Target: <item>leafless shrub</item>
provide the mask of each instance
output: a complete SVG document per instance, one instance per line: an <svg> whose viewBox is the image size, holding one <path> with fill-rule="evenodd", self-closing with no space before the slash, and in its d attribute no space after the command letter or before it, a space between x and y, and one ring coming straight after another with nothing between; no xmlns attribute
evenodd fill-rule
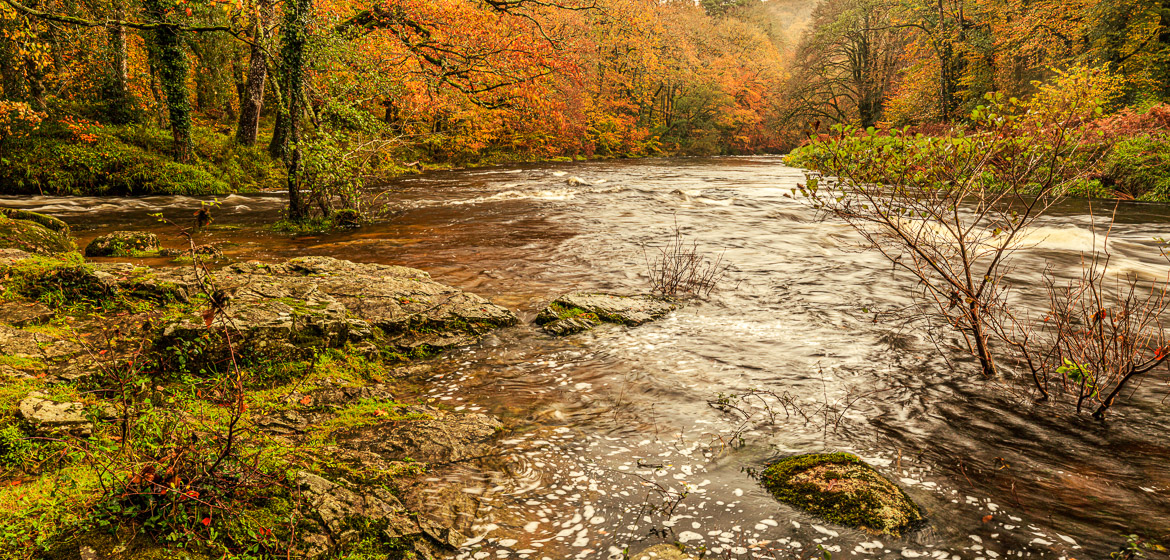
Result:
<svg viewBox="0 0 1170 560"><path fill-rule="evenodd" d="M1134 379L1163 365L1168 355L1167 334L1162 319L1170 303L1166 280L1143 282L1134 275L1110 274L1108 254L1095 256L1083 262L1081 277L1062 284L1054 278L1048 278L1051 312L1045 319L1046 331L1053 345L1058 367L1048 373L1056 375L1061 391L1075 396L1078 413L1086 406L1095 406L1093 417L1101 418L1114 404L1119 395ZM1040 388L1047 396L1049 379L1046 375Z"/></svg>
<svg viewBox="0 0 1170 560"><path fill-rule="evenodd" d="M820 428L824 437L839 430L848 412L861 400L887 390L883 389L860 392L851 387L846 388L839 396L831 396L828 382L821 371L822 393L819 399L803 402L790 392L754 388L738 394L718 393L715 398L707 401L709 406L721 412L737 418L739 423L727 437L719 436L724 447L739 447L745 443L744 434L749 430L776 426L783 422L796 420Z"/></svg>
<svg viewBox="0 0 1170 560"><path fill-rule="evenodd" d="M725 278L730 269L730 265L723 262L723 252L711 258L701 252L697 241L687 241L681 231L680 227L676 224L671 238L665 245L656 249L657 253L653 257L644 249L644 256L653 294L672 299L690 296L707 297Z"/></svg>

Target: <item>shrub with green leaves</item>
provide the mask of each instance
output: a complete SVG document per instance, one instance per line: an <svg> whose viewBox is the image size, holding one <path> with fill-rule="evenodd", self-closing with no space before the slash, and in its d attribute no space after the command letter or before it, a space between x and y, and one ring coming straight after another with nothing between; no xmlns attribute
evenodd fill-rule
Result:
<svg viewBox="0 0 1170 560"><path fill-rule="evenodd" d="M26 434L15 425L11 424L0 428L0 465L5 466L15 466L20 464L31 451L33 444Z"/></svg>

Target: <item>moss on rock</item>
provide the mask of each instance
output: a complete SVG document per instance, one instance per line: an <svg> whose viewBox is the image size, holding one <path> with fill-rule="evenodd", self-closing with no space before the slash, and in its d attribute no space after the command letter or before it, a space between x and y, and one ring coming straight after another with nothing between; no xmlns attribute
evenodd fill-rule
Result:
<svg viewBox="0 0 1170 560"><path fill-rule="evenodd" d="M53 231L66 235L70 235L70 229L67 223L57 218L43 214L25 210L0 207L0 214L11 219L29 221L37 223Z"/></svg>
<svg viewBox="0 0 1170 560"><path fill-rule="evenodd" d="M29 212L0 209L0 249L14 249L42 255L50 255L73 251L75 247L73 240L69 233L68 226L64 226L63 230L55 230L45 225L45 223L53 225L60 220L46 216Z"/></svg>
<svg viewBox="0 0 1170 560"><path fill-rule="evenodd" d="M118 257L127 258L157 256L160 250L159 241L155 235L147 232L121 231L117 231L97 237L85 247L85 257Z"/></svg>
<svg viewBox="0 0 1170 560"><path fill-rule="evenodd" d="M563 336L588 330L604 322L628 326L637 326L660 318L677 308L674 304L645 296L630 297L607 294L571 293L560 297L553 301L536 317L535 322L548 333L557 336Z"/></svg>
<svg viewBox="0 0 1170 560"><path fill-rule="evenodd" d="M779 500L836 524L861 529L871 533L900 536L923 518L920 509L902 490L856 456L848 453L798 455L773 463L762 473L761 480L765 487Z"/></svg>

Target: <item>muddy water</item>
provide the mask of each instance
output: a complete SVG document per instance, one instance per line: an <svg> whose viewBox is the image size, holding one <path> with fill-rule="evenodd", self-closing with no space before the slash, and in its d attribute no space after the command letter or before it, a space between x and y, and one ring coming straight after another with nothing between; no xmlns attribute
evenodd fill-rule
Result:
<svg viewBox="0 0 1170 560"><path fill-rule="evenodd" d="M863 557L1004 558L1102 558L1123 544L1127 534L1170 535L1170 424L1164 378L1146 380L1107 425L1026 400L1001 383L982 381L961 354L941 355L927 339L876 317L905 305L911 283L873 254L856 250L857 237L841 224L814 221L808 210L786 195L802 175L774 158L727 158L576 164L439 173L395 181L384 199L395 214L391 222L341 233L292 237L260 229L280 211L280 195L232 196L222 201L209 241L232 241L228 253L237 258L272 260L311 253L419 267L437 279L477 292L531 319L550 298L573 289L637 292L646 290L644 250L666 240L676 224L691 239L734 265L723 290L658 322L636 328L607 327L566 339L550 339L528 326L506 330L440 360L431 397L458 410L485 410L525 422L504 443L512 457L486 493L476 537L459 552L458 558L614 558L659 542L682 542L715 558ZM827 450L851 451L869 459L925 507L928 525L903 539L881 538L826 524L770 499L750 473L782 454ZM128 200L27 198L1 201L65 218L83 240L108 230L134 228L168 233L148 212L186 219L200 203L195 199L166 197ZM1046 266L1070 271L1095 243L1083 205L1071 204L1044 220L1015 274L1025 280ZM1168 207L1132 204L1120 207L1112 232L1114 265L1143 274L1165 274L1154 238L1166 235ZM724 395L744 413L720 411L708 403ZM754 390L771 393L745 404L730 397ZM589 184L569 184L575 175Z"/></svg>

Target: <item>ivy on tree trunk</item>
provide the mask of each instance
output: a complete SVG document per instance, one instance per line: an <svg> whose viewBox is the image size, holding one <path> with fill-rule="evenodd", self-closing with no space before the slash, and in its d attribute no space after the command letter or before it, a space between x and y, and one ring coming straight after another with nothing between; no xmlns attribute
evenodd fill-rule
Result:
<svg viewBox="0 0 1170 560"><path fill-rule="evenodd" d="M190 104L186 87L189 70L180 30L176 27L167 25L158 27L152 31L150 39L157 76L161 85L166 102L173 139L172 155L177 162L186 163L192 159ZM160 22L167 21L166 9L160 0L145 0L144 7L148 18Z"/></svg>
<svg viewBox="0 0 1170 560"><path fill-rule="evenodd" d="M282 30L281 66L283 83L281 89L283 101L270 151L282 153L287 168L289 201L289 219L299 221L308 217L308 207L301 193L302 157L300 142L300 116L303 111L303 90L305 75L305 52L309 32L308 23L312 7L312 0L288 0L285 5L285 15Z"/></svg>

